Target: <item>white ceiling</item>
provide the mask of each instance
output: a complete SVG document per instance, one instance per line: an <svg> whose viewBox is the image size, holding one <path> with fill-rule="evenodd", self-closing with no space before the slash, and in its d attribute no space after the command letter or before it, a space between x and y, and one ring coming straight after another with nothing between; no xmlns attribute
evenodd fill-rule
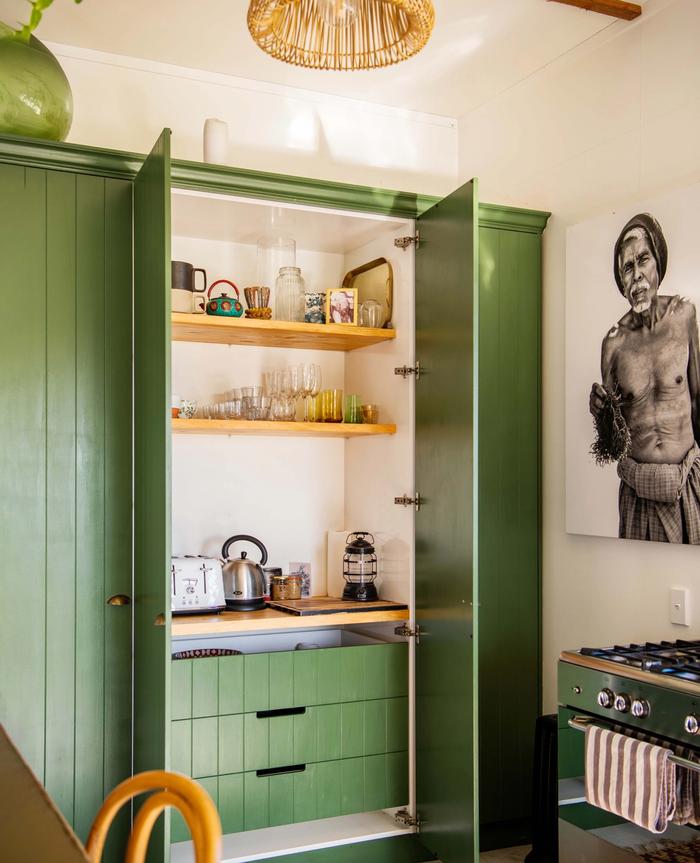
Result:
<svg viewBox="0 0 700 863"><path fill-rule="evenodd" d="M299 69L269 58L252 42L246 27L247 0L84 0L79 6L68 0L57 0L47 12L36 34L40 39L210 71L452 117L458 117L510 87L613 23L611 18L543 0L434 0L437 22L430 44L417 56L397 66L369 72L327 72ZM0 20L12 23L27 16L27 0L0 0Z"/></svg>

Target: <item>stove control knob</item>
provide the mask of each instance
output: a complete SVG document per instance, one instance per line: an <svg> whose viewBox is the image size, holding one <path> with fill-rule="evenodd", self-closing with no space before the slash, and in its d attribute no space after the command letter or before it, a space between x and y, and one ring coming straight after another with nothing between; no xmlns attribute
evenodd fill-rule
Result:
<svg viewBox="0 0 700 863"><path fill-rule="evenodd" d="M632 701L631 710L632 716L639 719L646 718L650 713L650 706L647 700L643 699L635 699Z"/></svg>
<svg viewBox="0 0 700 863"><path fill-rule="evenodd" d="M609 688L604 688L597 694L597 702L599 706L605 709L609 709L613 707L615 696L613 692Z"/></svg>
<svg viewBox="0 0 700 863"><path fill-rule="evenodd" d="M687 733L692 735L696 735L700 730L700 721L695 715L691 714L686 716L684 722L684 728Z"/></svg>
<svg viewBox="0 0 700 863"><path fill-rule="evenodd" d="M625 713L629 712L631 704L631 699L627 694L621 693L616 695L614 701L614 706L615 710L621 713Z"/></svg>

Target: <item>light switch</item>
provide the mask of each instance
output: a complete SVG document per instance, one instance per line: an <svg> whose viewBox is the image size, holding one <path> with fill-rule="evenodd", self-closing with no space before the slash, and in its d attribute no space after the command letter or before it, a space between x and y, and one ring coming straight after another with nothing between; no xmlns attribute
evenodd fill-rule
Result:
<svg viewBox="0 0 700 863"><path fill-rule="evenodd" d="M670 591L670 617L671 623L685 626L689 626L688 590L684 588L677 588Z"/></svg>

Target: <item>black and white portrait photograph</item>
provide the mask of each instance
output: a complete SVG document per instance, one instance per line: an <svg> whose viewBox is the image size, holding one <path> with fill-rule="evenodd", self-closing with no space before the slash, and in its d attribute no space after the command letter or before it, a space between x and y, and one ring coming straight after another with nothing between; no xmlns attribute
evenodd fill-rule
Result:
<svg viewBox="0 0 700 863"><path fill-rule="evenodd" d="M645 541L700 544L700 355L697 313L700 295L700 185L569 228L567 237L566 356L567 531Z"/></svg>

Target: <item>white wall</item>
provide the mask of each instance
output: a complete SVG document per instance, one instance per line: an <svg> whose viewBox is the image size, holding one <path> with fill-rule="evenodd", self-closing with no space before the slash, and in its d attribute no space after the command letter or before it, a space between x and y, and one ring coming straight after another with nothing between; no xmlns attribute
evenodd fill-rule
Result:
<svg viewBox="0 0 700 863"><path fill-rule="evenodd" d="M48 42L68 76L74 95L74 119L69 141L136 152L148 152L164 126L173 130L172 150L174 157L199 161L202 157L202 131L205 118L215 116L228 122L231 140L229 164L239 167L433 194L445 194L454 188L457 171L457 137L456 120L186 68L68 46Z"/></svg>
<svg viewBox="0 0 700 863"><path fill-rule="evenodd" d="M567 225L700 179L700 4L695 0L647 0L642 18L634 24L616 23L584 45L460 120L460 178L479 176L482 199L552 210L553 215L545 235L543 336L544 398L543 558L545 710L553 709L556 702L555 662L561 648L654 638L700 636L700 551L694 548L568 535L565 531L564 377L565 350L565 246ZM675 627L669 623L668 596L670 586L687 586L691 591L691 628Z"/></svg>

